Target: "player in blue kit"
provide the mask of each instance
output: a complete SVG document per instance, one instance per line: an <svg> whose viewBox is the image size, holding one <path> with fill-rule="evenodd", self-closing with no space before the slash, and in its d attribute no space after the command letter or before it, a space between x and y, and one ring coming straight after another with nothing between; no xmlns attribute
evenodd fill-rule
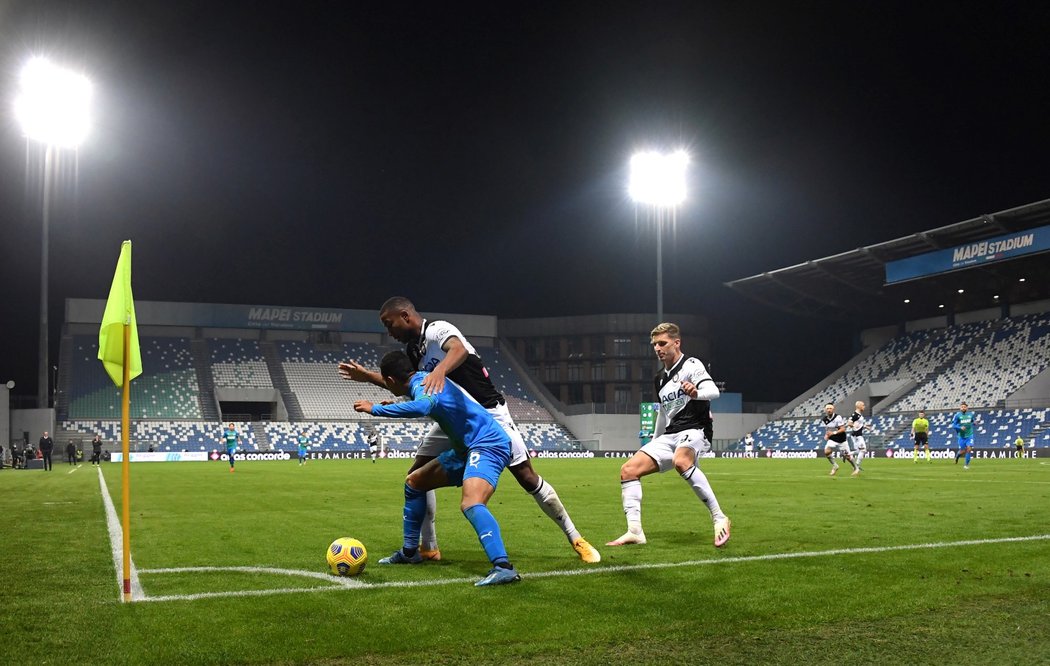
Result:
<svg viewBox="0 0 1050 666"><path fill-rule="evenodd" d="M379 406L365 400L354 402L355 411L384 417L409 418L428 416L436 422L451 441L451 448L410 473L404 486L405 501L403 517L403 547L378 563L383 564L416 564L424 561L419 549L420 528L426 512L426 492L440 487L462 486L461 510L474 529L493 567L475 586L484 586L511 583L521 579L509 560L497 521L486 505L495 491L499 476L510 460L511 444L509 436L484 408L453 381L447 380L440 391L428 395L423 385L427 372L417 371L405 352L395 351L384 355L380 365L380 372L388 389L397 396L411 396L411 401Z"/></svg>
<svg viewBox="0 0 1050 666"><path fill-rule="evenodd" d="M238 439L238 434L232 422L227 425L228 426L223 435L231 473L234 472L234 455L237 447Z"/></svg>
<svg viewBox="0 0 1050 666"><path fill-rule="evenodd" d="M305 432L300 432L297 440L298 448L298 461L300 466L304 465L306 461L307 452L309 440L308 439Z"/></svg>
<svg viewBox="0 0 1050 666"><path fill-rule="evenodd" d="M955 431L958 437L958 447L955 459L955 464L957 464L960 457L965 454L964 469L968 469L972 454L973 437L974 433L975 415L968 411L968 405L964 401L960 406L960 411L954 414L951 422L951 426Z"/></svg>

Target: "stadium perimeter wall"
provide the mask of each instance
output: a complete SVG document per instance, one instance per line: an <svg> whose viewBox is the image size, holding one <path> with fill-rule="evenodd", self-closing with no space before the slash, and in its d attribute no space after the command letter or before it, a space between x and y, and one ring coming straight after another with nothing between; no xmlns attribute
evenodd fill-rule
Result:
<svg viewBox="0 0 1050 666"><path fill-rule="evenodd" d="M54 439L55 427L54 409L18 409L10 411L10 421L7 440L4 445L8 445L13 441L22 441L25 432L29 432L29 443L35 447L43 432L48 431Z"/></svg>
<svg viewBox="0 0 1050 666"><path fill-rule="evenodd" d="M559 415L559 420L584 442L591 441L586 447L598 451L618 451L633 450L639 447L640 418L638 414L584 414L575 416ZM769 414L729 413L716 413L714 417L714 439L737 441L747 433L754 431L769 420Z"/></svg>

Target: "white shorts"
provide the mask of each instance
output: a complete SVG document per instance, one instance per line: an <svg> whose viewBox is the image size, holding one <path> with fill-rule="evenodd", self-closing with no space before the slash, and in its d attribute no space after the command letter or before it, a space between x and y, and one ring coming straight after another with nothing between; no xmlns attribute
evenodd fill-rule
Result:
<svg viewBox="0 0 1050 666"><path fill-rule="evenodd" d="M508 435L511 441L511 459L507 466L512 467L529 460L529 454L522 437L513 420L506 405L502 404L486 410ZM434 424L421 442L416 452L416 456L436 457L452 446L448 438L438 425Z"/></svg>
<svg viewBox="0 0 1050 666"><path fill-rule="evenodd" d="M378 446L376 445L371 445L367 448L369 448L369 452L372 456L373 455L377 454L378 450Z"/></svg>
<svg viewBox="0 0 1050 666"><path fill-rule="evenodd" d="M678 433L662 435L653 439L648 443L641 447L640 451L652 458L657 464L661 473L674 469L674 455L676 450L681 447L688 447L693 449L695 457L710 450L710 445L701 429L690 429Z"/></svg>
<svg viewBox="0 0 1050 666"><path fill-rule="evenodd" d="M826 455L830 453L839 452L843 454L850 454L851 452L848 442L838 442L829 439L825 441L825 445L824 450Z"/></svg>
<svg viewBox="0 0 1050 666"><path fill-rule="evenodd" d="M865 440L863 436L852 436L850 439L852 440L853 448L856 450L866 450L866 444Z"/></svg>

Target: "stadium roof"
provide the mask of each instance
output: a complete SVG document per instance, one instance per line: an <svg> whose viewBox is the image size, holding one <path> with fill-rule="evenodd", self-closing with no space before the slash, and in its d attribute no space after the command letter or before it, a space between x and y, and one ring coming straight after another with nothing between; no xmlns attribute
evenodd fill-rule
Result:
<svg viewBox="0 0 1050 666"><path fill-rule="evenodd" d="M993 263L986 263L897 284L886 284L886 263L1050 224L1050 199L1037 202L831 256L724 283L730 288L758 302L795 314L871 325L943 314L947 311L966 311L994 307L1005 302L1014 303L1050 298L1050 267L1045 254L1034 254Z"/></svg>

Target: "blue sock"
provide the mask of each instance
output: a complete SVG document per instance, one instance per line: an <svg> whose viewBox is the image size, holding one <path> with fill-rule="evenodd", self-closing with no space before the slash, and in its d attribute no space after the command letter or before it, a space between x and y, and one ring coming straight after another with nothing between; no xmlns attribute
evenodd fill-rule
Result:
<svg viewBox="0 0 1050 666"><path fill-rule="evenodd" d="M509 561L497 521L486 506L482 504L476 504L462 511L477 533L481 544L491 562L498 566L509 566Z"/></svg>
<svg viewBox="0 0 1050 666"><path fill-rule="evenodd" d="M413 489L406 483L404 487L405 500L403 522L403 536L404 550L414 551L418 548L420 531L426 511L426 492Z"/></svg>
<svg viewBox="0 0 1050 666"><path fill-rule="evenodd" d="M971 454L972 453L968 452L965 455L965 459L964 463L965 465L969 465L971 458Z"/></svg>

